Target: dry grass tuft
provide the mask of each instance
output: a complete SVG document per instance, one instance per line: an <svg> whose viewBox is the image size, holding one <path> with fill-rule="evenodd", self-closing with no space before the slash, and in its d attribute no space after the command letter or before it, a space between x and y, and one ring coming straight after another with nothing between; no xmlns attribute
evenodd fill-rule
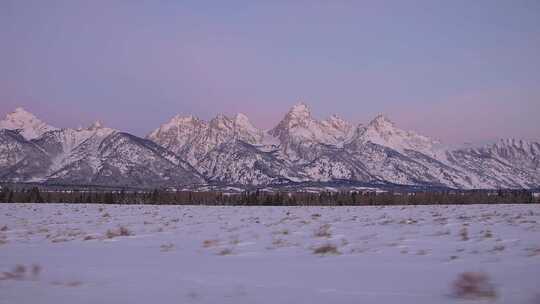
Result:
<svg viewBox="0 0 540 304"><path fill-rule="evenodd" d="M168 252L173 250L175 246L173 243L167 243L169 244L164 244L160 246L160 251L163 252Z"/></svg>
<svg viewBox="0 0 540 304"><path fill-rule="evenodd" d="M70 287L77 287L82 285L82 282L78 281L69 281L71 282L67 282L65 285L65 286Z"/></svg>
<svg viewBox="0 0 540 304"><path fill-rule="evenodd" d="M467 241L469 240L468 231L466 227L463 227L460 231L459 235L460 235L462 241Z"/></svg>
<svg viewBox="0 0 540 304"><path fill-rule="evenodd" d="M527 256L529 257L540 256L540 248L527 248L525 249L528 253Z"/></svg>
<svg viewBox="0 0 540 304"><path fill-rule="evenodd" d="M53 239L50 241L53 243L61 243L71 241L67 238L63 237L57 237Z"/></svg>
<svg viewBox="0 0 540 304"><path fill-rule="evenodd" d="M327 237L327 238L331 236L330 229L331 226L328 224L324 224L316 230L314 235L317 237Z"/></svg>
<svg viewBox="0 0 540 304"><path fill-rule="evenodd" d="M33 264L31 267L31 272L34 277L38 277L40 274L42 270L41 266L38 264Z"/></svg>
<svg viewBox="0 0 540 304"><path fill-rule="evenodd" d="M96 239L96 237L91 235L88 235L84 237L83 240L84 241L92 240Z"/></svg>
<svg viewBox="0 0 540 304"><path fill-rule="evenodd" d="M226 249L223 249L216 254L223 256L227 255L231 255L232 254L232 250L228 248L224 248Z"/></svg>
<svg viewBox="0 0 540 304"><path fill-rule="evenodd" d="M202 246L205 248L214 247L212 246L217 246L219 243L219 241L217 240L204 240Z"/></svg>
<svg viewBox="0 0 540 304"><path fill-rule="evenodd" d="M431 235L434 236L438 237L441 236L450 235L451 233L452 232L448 229L445 230L437 231Z"/></svg>
<svg viewBox="0 0 540 304"><path fill-rule="evenodd" d="M418 220L412 219L411 218L407 219L405 221L405 219L400 221L399 224L414 224L418 223Z"/></svg>
<svg viewBox="0 0 540 304"><path fill-rule="evenodd" d="M26 267L23 265L16 265L13 271L13 273L19 276L24 276L26 272Z"/></svg>
<svg viewBox="0 0 540 304"><path fill-rule="evenodd" d="M14 267L12 271L8 272L3 272L0 276L0 280L21 280L26 278L27 271L27 267L19 264ZM32 265L31 269L31 273L34 277L38 277L37 276L41 270L40 266L38 265Z"/></svg>
<svg viewBox="0 0 540 304"><path fill-rule="evenodd" d="M493 247L494 248L489 251L492 253L501 252L505 250L505 246L503 245L497 245Z"/></svg>
<svg viewBox="0 0 540 304"><path fill-rule="evenodd" d="M134 234L127 228L123 226L121 226L117 229L111 229L107 230L106 235L107 238L110 239L121 236L130 236Z"/></svg>
<svg viewBox="0 0 540 304"><path fill-rule="evenodd" d="M285 229L281 230L272 232L272 234L277 235L289 235L290 233L288 229Z"/></svg>
<svg viewBox="0 0 540 304"><path fill-rule="evenodd" d="M336 255L340 254L340 253L337 248L337 247L331 244L327 244L314 248L313 252L314 254L325 255Z"/></svg>
<svg viewBox="0 0 540 304"><path fill-rule="evenodd" d="M496 293L494 285L490 281L489 277L484 273L470 272L466 272L460 274L456 280L454 281L452 286L453 290L453 296L464 299L481 299L483 298L492 299L496 298Z"/></svg>
<svg viewBox="0 0 540 304"><path fill-rule="evenodd" d="M65 282L59 281L54 281L50 283L52 284L52 285L68 287L78 287L82 285L82 282L78 281L69 281Z"/></svg>

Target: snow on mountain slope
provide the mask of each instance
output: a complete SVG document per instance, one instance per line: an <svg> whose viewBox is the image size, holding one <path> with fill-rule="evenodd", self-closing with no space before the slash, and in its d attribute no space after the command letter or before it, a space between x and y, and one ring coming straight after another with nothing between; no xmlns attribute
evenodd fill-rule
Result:
<svg viewBox="0 0 540 304"><path fill-rule="evenodd" d="M146 187L159 186L173 186L187 184L200 183L205 180L188 164L179 158L175 154L152 142L129 134L108 129L102 128L94 130L93 134L73 149L69 153L59 168L51 173L47 180L49 182L71 184L87 184Z"/></svg>
<svg viewBox="0 0 540 304"><path fill-rule="evenodd" d="M355 157L357 161L365 165L369 173L382 180L397 184L415 185L422 184L431 184L440 185L439 181L436 177L429 173L429 168L409 157L395 150L382 145L368 141L360 143L356 142L347 144L345 148Z"/></svg>
<svg viewBox="0 0 540 304"><path fill-rule="evenodd" d="M16 131L5 129L0 129L0 180L19 181L36 181L42 179L46 174L51 162L47 154L38 146L33 143L26 140L21 134Z"/></svg>
<svg viewBox="0 0 540 304"><path fill-rule="evenodd" d="M203 158L199 164L199 171L211 181L230 184L259 185L274 183L279 183L285 181L304 181L309 179L293 166L285 161L276 157L275 153L261 151L254 146L242 141L236 140L228 142L222 144L211 151Z"/></svg>
<svg viewBox="0 0 540 304"><path fill-rule="evenodd" d="M435 149L439 144L439 142L411 131L407 131L400 129L391 121L383 115L379 113L367 126L358 128L354 137L352 140L362 142L370 142L391 148L391 149L402 152L406 150L412 150L421 152L429 156L433 157L437 155Z"/></svg>
<svg viewBox="0 0 540 304"><path fill-rule="evenodd" d="M100 146L99 155L102 161L98 171L93 180L99 184L105 184L122 185L127 184L137 186L174 186L200 183L205 182L203 178L188 164L171 152L148 140L140 138L126 133L116 132L105 138Z"/></svg>
<svg viewBox="0 0 540 304"><path fill-rule="evenodd" d="M323 127L323 130L325 130L325 133L329 134L336 144L342 142L352 135L353 129L353 125L350 123L344 120L335 114L333 114L327 119L323 120L320 122Z"/></svg>
<svg viewBox="0 0 540 304"><path fill-rule="evenodd" d="M149 134L147 138L155 142L172 151L186 160L193 166L197 166L198 162L204 158L208 152L220 145L227 142L235 140L241 140L251 144L260 144L264 136L263 131L258 129L252 125L247 116L238 113L234 119L228 117L220 114L208 122L204 121L192 116L182 117L178 115L172 118L171 120Z"/></svg>
<svg viewBox="0 0 540 304"><path fill-rule="evenodd" d="M498 159L507 161L511 165L525 170L529 170L538 174L540 174L540 143L537 143L523 140L513 139L502 139L498 142L480 149L483 153L487 153Z"/></svg>
<svg viewBox="0 0 540 304"><path fill-rule="evenodd" d="M208 128L208 123L193 116L182 117L176 114L171 120L149 134L147 138L181 156L191 164L195 166L199 159L202 158L209 149L204 143L202 139L203 134L205 134Z"/></svg>
<svg viewBox="0 0 540 304"><path fill-rule="evenodd" d="M45 133L42 137L34 140L34 142L45 150L51 158L52 162L49 172L52 174L66 167L74 168L71 165L78 162L82 159L92 160L88 162L90 172L96 172L99 161L96 158L101 142L108 136L119 131L109 128L103 127L100 122L96 122L87 128L72 129L66 128Z"/></svg>
<svg viewBox="0 0 540 304"><path fill-rule="evenodd" d="M26 150L33 148L30 152L20 152L16 154L27 159L29 154L36 158L43 159L38 166L41 180L51 183L74 184L88 184L126 186L153 186L201 183L205 180L190 166L173 153L154 143L113 129L104 127L99 121L86 128L74 129L58 129L47 132L37 139L28 141L13 131L3 130L3 134L9 133L17 139L16 143L21 147L17 151L27 146ZM5 169L0 171L9 180L15 180L17 176L4 174L9 170ZM30 177L24 175L17 180L27 181ZM2 143L1 148L5 149L13 145ZM34 170L32 166L27 165L26 170ZM6 153L2 155L12 155Z"/></svg>
<svg viewBox="0 0 540 304"><path fill-rule="evenodd" d="M475 179L477 184L485 188L525 188L538 187L540 184L540 144L521 140L506 139L493 144L477 148L459 149L448 152L448 160L454 167L459 168L467 172L471 177Z"/></svg>
<svg viewBox="0 0 540 304"><path fill-rule="evenodd" d="M16 108L14 112L7 114L4 120L0 121L0 129L18 130L21 135L28 140L36 138L49 131L56 130L56 128L46 124L39 119L31 113L20 107Z"/></svg>
<svg viewBox="0 0 540 304"><path fill-rule="evenodd" d="M280 148L287 157L294 161L311 161L311 159L306 159L305 155L313 144L322 144L337 145L344 141L349 135L352 129L351 125L335 115L324 121L319 121L313 118L309 107L303 103L299 103L292 107L290 110L274 129L272 129L267 133L279 140Z"/></svg>
<svg viewBox="0 0 540 304"><path fill-rule="evenodd" d="M238 139L251 144L257 144L261 143L264 137L264 132L252 125L248 117L245 114L239 113L234 117L234 132L236 136L236 139Z"/></svg>
<svg viewBox="0 0 540 304"><path fill-rule="evenodd" d="M310 163L303 165L302 170L305 174L309 176L311 181L325 182L335 180L349 180L365 182L375 182L379 181L377 177L373 176L362 162L357 161L349 152L341 148L325 145L318 145L316 150L317 152Z"/></svg>
<svg viewBox="0 0 540 304"><path fill-rule="evenodd" d="M221 184L252 185L281 184L288 181L308 182L356 181L366 183L388 182L405 185L427 185L466 189L477 188L540 188L540 143L510 139L479 147L455 149L443 148L439 142L411 131L402 130L381 114L366 125L356 127L334 115L322 121L313 118L307 105L300 103L291 108L277 126L266 132L255 127L244 114L238 114L232 118L221 114L207 122L192 116L182 117L178 115L149 134L147 140L105 127L98 121L88 128L70 129L54 129L22 109L18 109L0 123L0 181L43 181L73 184L85 184L130 185L147 187L211 182Z"/></svg>

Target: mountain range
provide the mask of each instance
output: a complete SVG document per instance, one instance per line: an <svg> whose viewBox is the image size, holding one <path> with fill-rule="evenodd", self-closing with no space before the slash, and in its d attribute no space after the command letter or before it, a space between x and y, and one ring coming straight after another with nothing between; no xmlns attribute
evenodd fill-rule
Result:
<svg viewBox="0 0 540 304"><path fill-rule="evenodd" d="M300 103L293 106L280 122L271 130L263 130L254 126L244 113L231 117L221 114L208 121L192 116L175 116L143 138L103 126L97 122L86 128L73 129L52 127L24 109L18 108L0 122L0 182L34 182L64 185L95 185L145 187L180 187L198 185L227 185L239 187L255 187L288 185L296 183L349 183L403 185L463 189L540 188L540 143L515 139L503 139L495 143L473 148L447 148L434 139L401 129L383 115L379 115L367 124L354 125L334 115L324 120L314 119L307 104Z"/></svg>

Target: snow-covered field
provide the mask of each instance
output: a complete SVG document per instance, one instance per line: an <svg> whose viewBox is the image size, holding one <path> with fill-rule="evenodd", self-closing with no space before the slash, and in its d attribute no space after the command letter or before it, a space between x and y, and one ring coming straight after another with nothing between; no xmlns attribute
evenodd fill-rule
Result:
<svg viewBox="0 0 540 304"><path fill-rule="evenodd" d="M480 272L485 274L493 285L496 295L483 301L494 303L540 303L540 205L497 205L377 207L235 207L42 204L0 204L0 303L416 303L450 303L471 302L457 297L452 287L459 274L466 272Z"/></svg>

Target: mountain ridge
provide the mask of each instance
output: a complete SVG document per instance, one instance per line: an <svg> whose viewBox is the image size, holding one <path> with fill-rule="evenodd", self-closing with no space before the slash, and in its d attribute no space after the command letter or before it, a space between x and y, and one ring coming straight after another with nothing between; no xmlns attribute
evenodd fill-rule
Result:
<svg viewBox="0 0 540 304"><path fill-rule="evenodd" d="M505 139L480 147L446 148L438 141L411 131L401 129L384 115L380 114L366 124L353 125L334 114L323 120L314 118L308 105L302 102L293 106L273 129L265 130L255 127L246 115L239 113L231 117L220 114L207 121L191 116L176 115L143 138L106 127L99 121L86 128L54 128L20 107L0 122L0 153L0 181L35 181L80 184L91 183L98 184L140 186L174 186L211 183L251 186L260 186L283 183L298 183L348 181L363 183L390 183L400 185L415 185L464 189L485 188L540 188L540 143L516 139Z"/></svg>

